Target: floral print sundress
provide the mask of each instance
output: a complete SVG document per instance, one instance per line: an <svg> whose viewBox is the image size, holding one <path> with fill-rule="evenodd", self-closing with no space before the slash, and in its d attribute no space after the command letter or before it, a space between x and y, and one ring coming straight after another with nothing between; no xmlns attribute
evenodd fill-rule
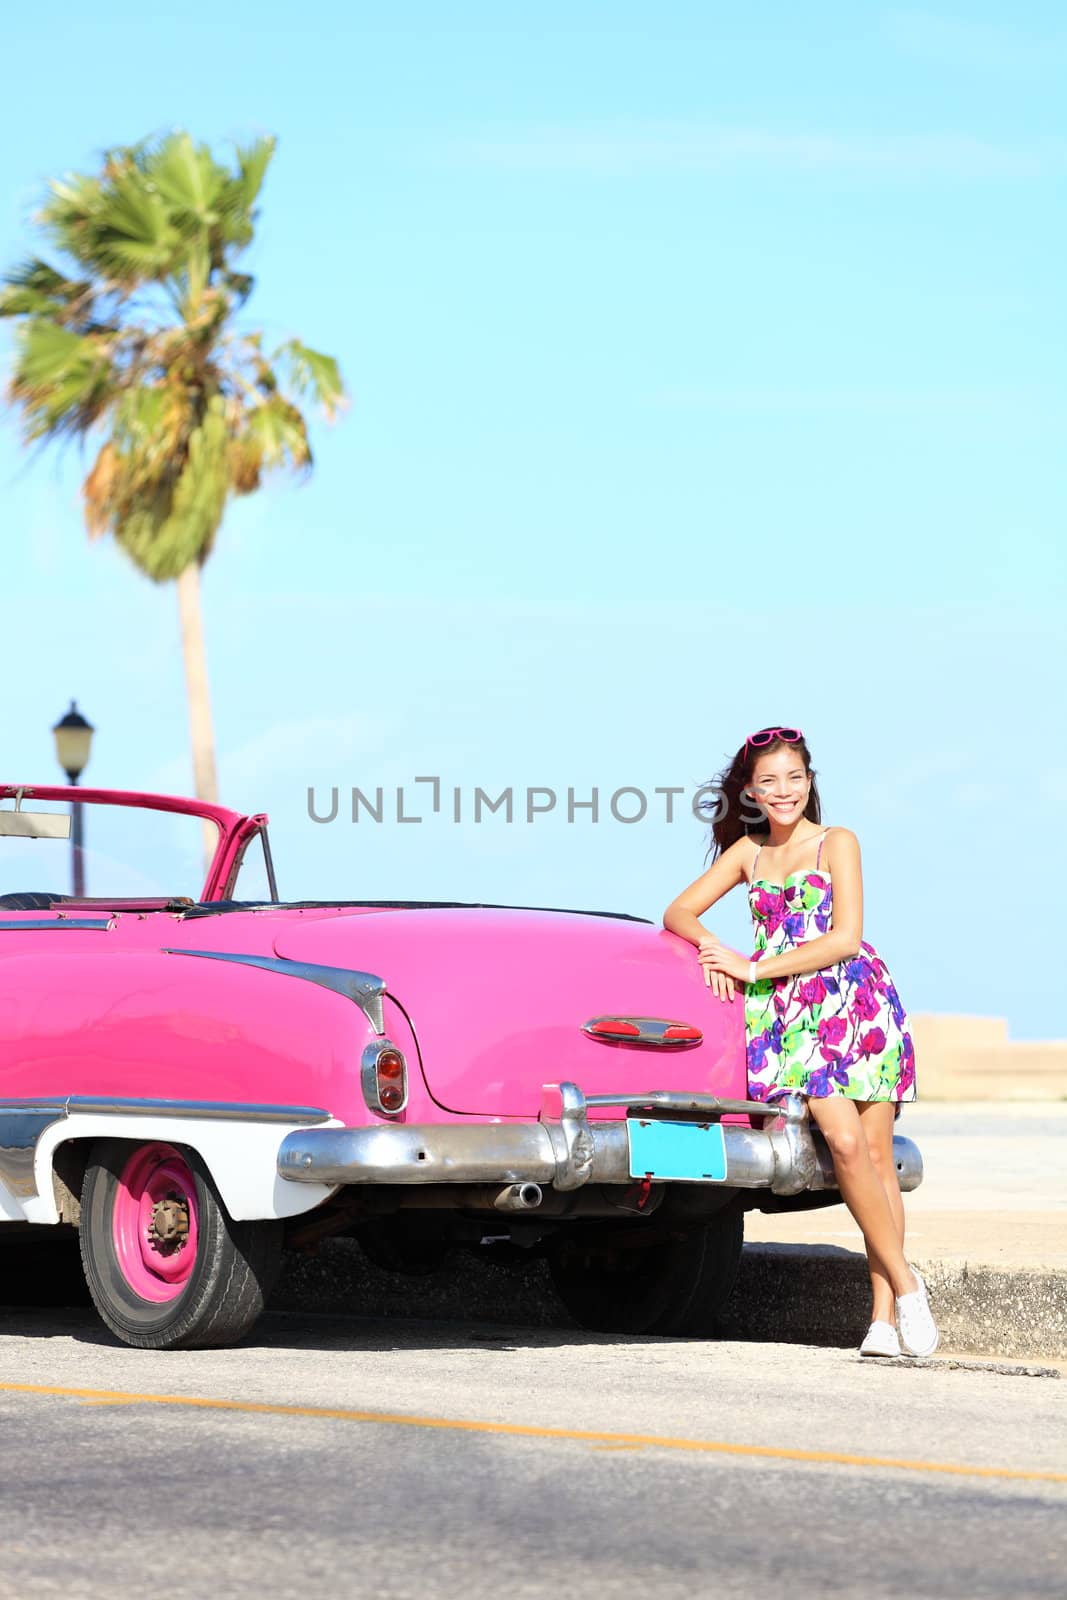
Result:
<svg viewBox="0 0 1067 1600"><path fill-rule="evenodd" d="M916 1098L914 1050L907 1017L888 970L872 944L863 940L857 956L814 972L764 980L746 986L745 1005L749 1094L754 1100L769 1101L789 1093L821 1098L836 1094L859 1101L888 1101L907 1102ZM819 840L815 868L791 872L780 886L756 876L761 845L754 856L748 891L756 942L753 961L792 949L829 931L832 924L832 886L829 870L819 867L826 829Z"/></svg>

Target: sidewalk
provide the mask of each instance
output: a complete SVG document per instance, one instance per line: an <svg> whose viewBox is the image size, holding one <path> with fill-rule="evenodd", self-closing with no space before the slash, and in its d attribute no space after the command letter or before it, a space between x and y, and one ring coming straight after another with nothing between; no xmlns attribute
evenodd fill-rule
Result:
<svg viewBox="0 0 1067 1600"><path fill-rule="evenodd" d="M925 1274L947 1347L992 1355L1067 1358L1067 1102L953 1102L905 1106L896 1130L919 1144L926 1165L923 1184L905 1199L908 1255ZM843 1300L861 1315L866 1293L862 1236L843 1205L817 1211L774 1216L751 1211L746 1218L745 1292L734 1303L758 1308L761 1328L771 1315L790 1317L796 1328L816 1337L823 1319L838 1321Z"/></svg>

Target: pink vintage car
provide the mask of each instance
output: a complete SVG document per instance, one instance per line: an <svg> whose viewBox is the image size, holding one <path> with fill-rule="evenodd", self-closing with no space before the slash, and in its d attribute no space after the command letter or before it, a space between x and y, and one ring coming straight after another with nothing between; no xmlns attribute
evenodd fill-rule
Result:
<svg viewBox="0 0 1067 1600"><path fill-rule="evenodd" d="M712 999L690 944L646 920L618 913L450 903L280 901L263 815L247 816L193 800L114 791L71 789L0 785L0 1222L78 1227L86 1279L102 1319L127 1344L157 1348L225 1345L250 1329L268 1298L283 1246L352 1233L376 1261L421 1272L455 1242L494 1249L503 1241L546 1255L561 1299L578 1322L592 1329L690 1335L710 1332L736 1277L746 1207L780 1210L837 1200L830 1157L795 1098L770 1109L747 1099L742 1008ZM899 1136L894 1142L903 1189L922 1181L919 1150ZM70 896L71 815L90 893ZM215 847L206 882L198 883L204 829Z"/></svg>

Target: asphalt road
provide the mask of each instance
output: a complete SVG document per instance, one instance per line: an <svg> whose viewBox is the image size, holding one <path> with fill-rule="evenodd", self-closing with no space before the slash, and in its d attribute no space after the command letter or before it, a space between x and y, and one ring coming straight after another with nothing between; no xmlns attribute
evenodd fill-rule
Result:
<svg viewBox="0 0 1067 1600"><path fill-rule="evenodd" d="M846 1350L779 1344L677 1342L481 1324L274 1315L240 1349L159 1355L113 1345L87 1310L0 1310L0 1598L101 1597L303 1595L539 1600L557 1596L753 1596L962 1597L1063 1595L1067 1562L1067 1378L1002 1375L939 1363L875 1365Z"/></svg>

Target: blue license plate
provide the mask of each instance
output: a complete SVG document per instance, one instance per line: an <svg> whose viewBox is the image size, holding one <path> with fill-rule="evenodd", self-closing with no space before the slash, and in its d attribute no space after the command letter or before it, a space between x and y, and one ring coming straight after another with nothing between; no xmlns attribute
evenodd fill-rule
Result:
<svg viewBox="0 0 1067 1600"><path fill-rule="evenodd" d="M630 1175L636 1177L652 1176L661 1180L722 1182L728 1177L723 1127L717 1122L701 1124L628 1118L627 1122Z"/></svg>

